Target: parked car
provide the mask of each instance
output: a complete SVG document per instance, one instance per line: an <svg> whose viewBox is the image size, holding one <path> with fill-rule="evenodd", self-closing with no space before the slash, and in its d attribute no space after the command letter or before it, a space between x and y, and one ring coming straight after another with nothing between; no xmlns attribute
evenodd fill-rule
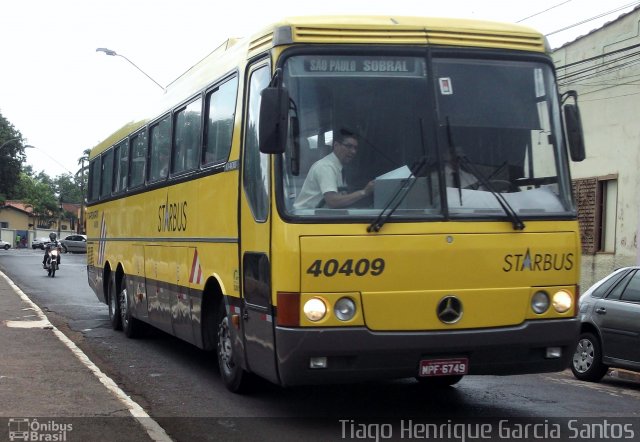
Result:
<svg viewBox="0 0 640 442"><path fill-rule="evenodd" d="M62 244L62 250L65 254L67 252L78 253L86 253L86 242L87 238L86 235L70 235L60 241Z"/></svg>
<svg viewBox="0 0 640 442"><path fill-rule="evenodd" d="M0 249L9 250L7 249L11 248L11 244L8 242L1 240L0 241Z"/></svg>
<svg viewBox="0 0 640 442"><path fill-rule="evenodd" d="M589 288L580 298L580 306L581 334L573 358L571 368L575 377L581 380L597 382L606 374L608 368L613 367L640 371L640 265L618 269Z"/></svg>
<svg viewBox="0 0 640 442"><path fill-rule="evenodd" d="M50 243L50 241L49 237L39 237L41 238L36 238L32 241L31 245L33 249L39 249L44 250L46 246Z"/></svg>

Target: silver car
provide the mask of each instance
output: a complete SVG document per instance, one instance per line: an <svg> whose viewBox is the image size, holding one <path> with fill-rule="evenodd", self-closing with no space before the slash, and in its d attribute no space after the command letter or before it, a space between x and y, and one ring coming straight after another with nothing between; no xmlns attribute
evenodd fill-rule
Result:
<svg viewBox="0 0 640 442"><path fill-rule="evenodd" d="M69 235L60 241L62 246L62 250L64 253L68 252L77 253L86 253L86 242L87 238L86 235Z"/></svg>
<svg viewBox="0 0 640 442"><path fill-rule="evenodd" d="M33 249L39 249L44 250L46 246L50 243L50 241L49 237L39 237L41 238L36 238L33 240L31 245Z"/></svg>
<svg viewBox="0 0 640 442"><path fill-rule="evenodd" d="M574 376L581 380L597 382L604 376L610 367L614 367L640 371L640 266L635 266L618 269L589 288L580 298L581 334L574 355L571 367Z"/></svg>
<svg viewBox="0 0 640 442"><path fill-rule="evenodd" d="M11 244L8 242L1 240L0 241L0 249L9 250L7 249L11 248Z"/></svg>

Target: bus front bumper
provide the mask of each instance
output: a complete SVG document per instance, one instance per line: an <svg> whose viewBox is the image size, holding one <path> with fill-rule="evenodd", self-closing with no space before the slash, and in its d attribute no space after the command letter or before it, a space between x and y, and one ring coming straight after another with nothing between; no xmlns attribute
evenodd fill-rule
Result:
<svg viewBox="0 0 640 442"><path fill-rule="evenodd" d="M371 380L417 377L421 360L468 358L468 375L506 375L561 371L567 368L572 358L579 331L580 324L577 318L573 319L528 321L518 326L486 329L460 330L429 332L374 332L363 327L351 328L290 328L276 327L276 343L280 383L284 386L331 383L356 382ZM310 368L315 360L326 358L326 368ZM559 357L549 357L546 351L550 348L562 350Z"/></svg>

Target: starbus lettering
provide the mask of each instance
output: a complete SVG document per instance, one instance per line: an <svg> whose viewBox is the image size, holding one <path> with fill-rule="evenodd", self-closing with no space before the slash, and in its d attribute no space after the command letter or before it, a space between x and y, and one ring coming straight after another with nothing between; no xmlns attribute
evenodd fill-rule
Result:
<svg viewBox="0 0 640 442"><path fill-rule="evenodd" d="M571 270L574 266L574 253L532 253L528 248L525 254L509 254L504 257L504 267L502 268L504 272L537 271L552 271Z"/></svg>
<svg viewBox="0 0 640 442"><path fill-rule="evenodd" d="M186 231L187 227L187 201L175 202L169 202L167 195L167 200L165 204L160 204L158 211L158 232L167 232Z"/></svg>

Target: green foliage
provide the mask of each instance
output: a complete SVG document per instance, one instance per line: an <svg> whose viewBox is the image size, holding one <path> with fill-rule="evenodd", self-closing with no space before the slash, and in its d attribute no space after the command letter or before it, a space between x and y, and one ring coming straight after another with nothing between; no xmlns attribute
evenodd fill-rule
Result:
<svg viewBox="0 0 640 442"><path fill-rule="evenodd" d="M76 179L69 174L64 174L56 177L53 181L53 186L57 189L60 198L63 202L80 204L83 198L82 191L82 187L80 181L80 176Z"/></svg>
<svg viewBox="0 0 640 442"><path fill-rule="evenodd" d="M34 214L38 220L38 225L43 226L49 226L56 218L59 204L47 176L41 172L38 176L31 176L24 172L20 174L20 179L17 186L18 190L15 199L23 201L32 208Z"/></svg>
<svg viewBox="0 0 640 442"><path fill-rule="evenodd" d="M43 171L36 173L30 165L22 166L25 159L23 140L21 134L0 113L0 146L4 146L0 150L0 206L7 200L20 200L32 207L34 215L38 218L39 225L49 225L57 219L59 215L60 202L81 204L83 200L83 192L86 187L86 174L81 170L75 177L70 174L63 174L53 178L48 175ZM83 168L88 162L88 150L85 150L79 161ZM67 218L76 215L68 213Z"/></svg>
<svg viewBox="0 0 640 442"><path fill-rule="evenodd" d="M0 177L0 199L12 199L15 185L17 183L21 168L22 163L25 159L24 148L22 142L22 136L7 119L5 119L0 112L0 147Z"/></svg>

